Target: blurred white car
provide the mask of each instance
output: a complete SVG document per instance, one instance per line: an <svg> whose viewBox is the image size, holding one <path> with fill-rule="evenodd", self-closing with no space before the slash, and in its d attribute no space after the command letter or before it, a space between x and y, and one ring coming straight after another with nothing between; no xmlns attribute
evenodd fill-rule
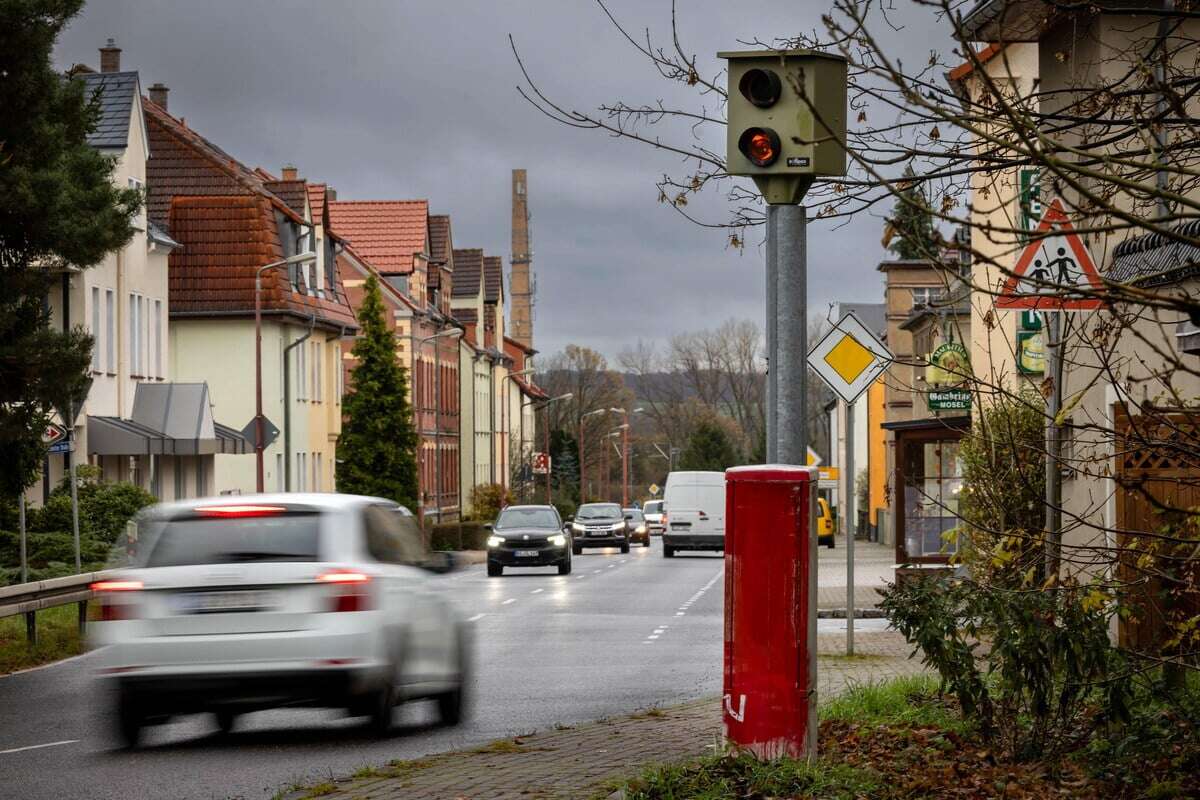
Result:
<svg viewBox="0 0 1200 800"><path fill-rule="evenodd" d="M466 624L438 585L437 575L454 567L452 556L427 553L417 522L409 511L387 500L332 494L281 494L213 498L156 506L139 515L128 567L93 585L100 607L100 621L92 626L102 678L113 685L119 733L127 745L136 745L142 727L181 713L213 712L222 731L230 731L240 713L279 706L306 705L345 708L350 714L366 716L380 733L390 729L394 705L413 698L435 698L444 723L457 724L463 713L470 658Z"/></svg>
<svg viewBox="0 0 1200 800"><path fill-rule="evenodd" d="M651 500L645 502L642 509L645 521L649 530L652 535L660 535L664 532L666 525L664 519L664 500Z"/></svg>

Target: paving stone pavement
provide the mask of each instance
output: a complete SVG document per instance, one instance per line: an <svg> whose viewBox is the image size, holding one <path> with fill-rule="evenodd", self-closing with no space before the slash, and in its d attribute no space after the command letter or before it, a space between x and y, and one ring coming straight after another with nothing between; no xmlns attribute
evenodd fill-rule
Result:
<svg viewBox="0 0 1200 800"><path fill-rule="evenodd" d="M718 751L721 747L721 720L719 699L709 698L666 708L649 709L626 716L499 741L471 750L434 755L414 761L397 761L359 777L288 793L287 798L325 797L350 800L570 800L605 797L619 779L636 775L650 764L676 761ZM845 658L845 634L818 637L818 697L827 698L858 682L878 681L924 671L918 660L907 658L910 649L896 632L882 631L856 634L856 658Z"/></svg>

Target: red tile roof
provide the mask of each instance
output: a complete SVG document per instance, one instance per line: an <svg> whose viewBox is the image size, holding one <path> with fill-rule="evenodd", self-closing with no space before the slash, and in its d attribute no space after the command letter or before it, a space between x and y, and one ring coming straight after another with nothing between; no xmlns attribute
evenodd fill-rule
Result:
<svg viewBox="0 0 1200 800"><path fill-rule="evenodd" d="M352 243L357 251L382 274L406 274L412 272L415 255L427 254L428 222L428 205L426 200L408 201L337 201L328 203L331 230L339 237Z"/></svg>
<svg viewBox="0 0 1200 800"><path fill-rule="evenodd" d="M308 196L308 200L312 215L313 221L319 223L323 220L325 214L327 185L323 183L309 183L307 186Z"/></svg>
<svg viewBox="0 0 1200 800"><path fill-rule="evenodd" d="M172 116L147 98L143 98L151 156L147 163L147 208L150 219L161 227L166 227L172 198L176 196L227 195L254 193L266 196L272 205L294 221L302 223L304 219L267 188L262 177L187 126L183 121Z"/></svg>
<svg viewBox="0 0 1200 800"><path fill-rule="evenodd" d="M502 294L503 274L503 262L501 257L493 256L485 256L483 260L484 294L484 302L489 303L500 302Z"/></svg>
<svg viewBox="0 0 1200 800"><path fill-rule="evenodd" d="M273 205L268 197L259 193L227 196L175 197L171 205L169 220L171 235L183 245L169 255L169 303L171 314L202 315L208 313L253 313L255 276L258 268L283 257ZM273 269L264 273L262 303L266 312L288 312L306 319L314 314L326 324L355 326L354 317L344 299L324 299L293 292L286 269ZM345 298L339 280L338 293Z"/></svg>
<svg viewBox="0 0 1200 800"><path fill-rule="evenodd" d="M267 189L282 200L294 211L302 217L306 215L306 206L307 194L306 181L302 179L286 181L266 181L264 184Z"/></svg>
<svg viewBox="0 0 1200 800"><path fill-rule="evenodd" d="M483 249L455 249L452 254L455 265L455 274L452 289L452 297L473 297L479 294L481 287L481 278L483 271Z"/></svg>

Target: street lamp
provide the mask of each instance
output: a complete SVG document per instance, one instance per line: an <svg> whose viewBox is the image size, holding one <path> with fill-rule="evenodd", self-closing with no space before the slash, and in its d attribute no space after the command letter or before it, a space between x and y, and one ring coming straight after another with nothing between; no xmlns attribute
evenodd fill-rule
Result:
<svg viewBox="0 0 1200 800"><path fill-rule="evenodd" d="M639 407L630 412L625 412L622 408L621 412L624 417L625 423L622 427L623 431L622 446L622 508L628 507L629 473L629 448L628 444L629 416L630 413L640 413L644 411L643 407Z"/></svg>
<svg viewBox="0 0 1200 800"><path fill-rule="evenodd" d="M435 445L434 468L434 488L436 521L441 523L440 444L441 433L440 424L440 347L435 349L435 422L434 441ZM430 336L418 339L414 351L414 361L422 353L424 344L437 339L462 335L463 330L459 328L448 328ZM418 478L419 486L418 492L419 502L418 512L423 521L424 502L419 472ZM419 382L420 370L414 372L414 396L420 403ZM420 440L421 418L423 414L417 416L417 433ZM422 463L424 463L424 448L422 448Z"/></svg>
<svg viewBox="0 0 1200 800"><path fill-rule="evenodd" d="M611 495L611 471L609 468L607 444L608 446L608 440L620 436L622 428L618 428L604 435L601 446L603 455L604 485L604 502L608 502Z"/></svg>
<svg viewBox="0 0 1200 800"><path fill-rule="evenodd" d="M264 420L262 408L262 355L261 308L262 275L267 270L315 261L318 256L313 252L305 252L259 267L256 272L255 279L255 350L256 364L255 387L256 408L255 425L256 482L256 491L260 493L264 492L264 451L265 447Z"/></svg>
<svg viewBox="0 0 1200 800"><path fill-rule="evenodd" d="M549 424L549 418L548 407L555 402L571 399L574 393L566 393L546 400L539 408L546 411L543 423L544 430L545 452L547 459L546 484L546 501L548 505L552 504L551 499L551 473L552 465L549 460L550 447Z"/></svg>
<svg viewBox="0 0 1200 800"><path fill-rule="evenodd" d="M581 414L579 421L579 435L578 440L580 483L580 503L586 503L585 465L586 461L584 451L585 442L584 431L584 419L589 416L607 413L613 409L600 408Z"/></svg>

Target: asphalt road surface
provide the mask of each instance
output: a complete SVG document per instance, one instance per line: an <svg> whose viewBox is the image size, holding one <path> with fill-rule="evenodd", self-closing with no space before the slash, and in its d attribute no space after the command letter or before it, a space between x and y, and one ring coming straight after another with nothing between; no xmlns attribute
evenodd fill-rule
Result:
<svg viewBox="0 0 1200 800"><path fill-rule="evenodd" d="M573 575L559 576L551 569L507 570L502 578L487 578L482 564L440 579L473 624L476 656L474 694L469 718L458 728L435 727L429 703L398 708L396 733L381 741L364 732L362 721L315 709L266 711L242 716L233 734L220 736L210 715L186 716L146 731L143 748L128 752L115 748L108 708L99 695L88 656L0 679L0 772L9 796L28 800L76 798L265 798L296 783L348 774L361 766L467 747L530 731L714 695L721 687L723 560L717 553L663 559L657 538L650 549L590 550L575 558Z"/></svg>

